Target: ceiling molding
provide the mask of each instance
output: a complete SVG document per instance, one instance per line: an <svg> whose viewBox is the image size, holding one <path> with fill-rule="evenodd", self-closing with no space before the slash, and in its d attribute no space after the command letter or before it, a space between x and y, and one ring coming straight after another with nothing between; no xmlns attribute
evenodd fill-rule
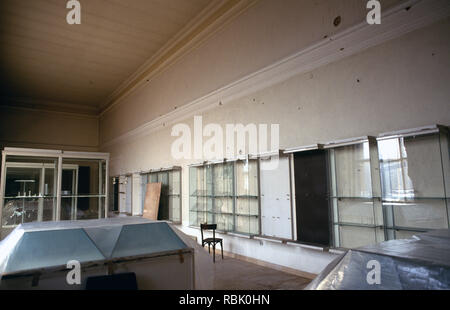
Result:
<svg viewBox="0 0 450 310"><path fill-rule="evenodd" d="M177 109L142 125L102 144L101 149L114 145L120 142L141 137L171 124L184 120L195 115L219 106L219 102L225 104L286 80L294 76L311 71L325 65L355 54L431 24L444 18L450 16L450 0L409 0L383 13L381 25L368 25L365 21L357 25L325 39L263 69L253 73L226 86L216 90Z"/></svg>
<svg viewBox="0 0 450 310"><path fill-rule="evenodd" d="M92 106L75 104L63 102L57 102L41 100L37 100L25 98L20 98L0 97L0 107L4 107L12 109L30 110L34 111L43 112L47 112L65 114L72 116L89 117L98 118L98 108Z"/></svg>
<svg viewBox="0 0 450 310"><path fill-rule="evenodd" d="M75 151L98 152L98 146L73 145L69 144L57 144L41 142L19 141L0 140L0 150L7 146L8 147L32 148L48 149L69 150Z"/></svg>
<svg viewBox="0 0 450 310"><path fill-rule="evenodd" d="M213 2L208 6L173 38L116 89L104 102L100 104L100 116L101 116L115 106L121 103L128 95L141 86L155 78L157 75L167 70L170 66L187 53L201 44L235 18L259 1L260 0L221 0L219 3Z"/></svg>

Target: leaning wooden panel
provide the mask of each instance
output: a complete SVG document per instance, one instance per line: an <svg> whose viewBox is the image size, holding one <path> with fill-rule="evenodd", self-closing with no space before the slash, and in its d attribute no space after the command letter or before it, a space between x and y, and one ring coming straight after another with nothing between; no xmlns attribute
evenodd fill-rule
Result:
<svg viewBox="0 0 450 310"><path fill-rule="evenodd" d="M148 183L147 188L145 200L143 213L143 217L152 220L157 220L158 214L159 206L161 191L161 187L162 183Z"/></svg>

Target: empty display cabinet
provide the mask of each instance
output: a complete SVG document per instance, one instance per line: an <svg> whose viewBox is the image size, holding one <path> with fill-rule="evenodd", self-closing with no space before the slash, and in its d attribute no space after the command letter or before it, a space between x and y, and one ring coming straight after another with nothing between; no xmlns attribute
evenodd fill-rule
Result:
<svg viewBox="0 0 450 310"><path fill-rule="evenodd" d="M258 160L242 160L196 166L190 166L190 225L198 227L203 223L213 223L218 225L217 229L220 231L234 232L251 235L259 235L259 181Z"/></svg>
<svg viewBox="0 0 450 310"><path fill-rule="evenodd" d="M181 168L175 167L176 168L164 169L157 171L153 171L141 175L142 195L142 209L143 211L148 183L161 183L161 192L158 216L158 220L168 220L174 223L181 223Z"/></svg>
<svg viewBox="0 0 450 310"><path fill-rule="evenodd" d="M107 179L109 154L105 153L75 152L67 152L52 150L26 149L19 148L5 148L2 154L2 162L0 192L0 209L1 235L2 239L19 224L33 222L88 219L97 219L106 217L106 211L108 187L105 181Z"/></svg>
<svg viewBox="0 0 450 310"><path fill-rule="evenodd" d="M131 272L135 274L138 289L195 289L194 264L194 249L188 246L182 238L170 225L164 222L154 222L140 218L131 217L85 221L28 223L19 226L4 240L0 243L0 289L67 289L74 290L85 289L88 278L109 275L118 275ZM69 270L67 264L72 261L80 262L80 284L71 284L66 281ZM201 273L197 277L205 277Z"/></svg>
<svg viewBox="0 0 450 310"><path fill-rule="evenodd" d="M437 229L449 228L449 187L450 180L448 128L440 126L435 126L406 131L384 134L378 138L383 207L385 219L386 233L388 239L396 239L407 238L417 233Z"/></svg>

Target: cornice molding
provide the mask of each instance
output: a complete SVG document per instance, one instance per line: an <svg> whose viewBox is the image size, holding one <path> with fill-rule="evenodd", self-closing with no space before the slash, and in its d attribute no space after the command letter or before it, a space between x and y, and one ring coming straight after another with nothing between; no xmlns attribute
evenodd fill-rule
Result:
<svg viewBox="0 0 450 310"><path fill-rule="evenodd" d="M100 145L101 150L123 141L140 137L160 129L166 126L183 120L218 106L219 102L223 105L237 99L284 81L294 76L311 71L327 64L332 63L403 35L431 24L444 18L450 16L450 0L409 0L383 13L381 25L369 25L365 21L359 24L330 37L322 40L282 60L277 62L193 101L175 110L142 125Z"/></svg>
<svg viewBox="0 0 450 310"><path fill-rule="evenodd" d="M56 149L61 149L66 151L70 150L75 151L98 152L98 146L92 146L78 145L50 143L41 142L19 141L0 140L0 149L7 146L8 147L31 148L37 148L49 150Z"/></svg>
<svg viewBox="0 0 450 310"><path fill-rule="evenodd" d="M173 38L167 43L153 56L146 62L134 73L119 86L104 102L100 104L100 116L108 111L115 106L120 104L128 95L166 70L180 58L197 47L235 18L259 1L260 0L222 0L218 3L212 3L199 13L197 17L187 25Z"/></svg>
<svg viewBox="0 0 450 310"><path fill-rule="evenodd" d="M82 117L98 118L98 109L93 106L82 105L63 102L59 102L40 100L36 100L25 98L20 98L2 97L0 100L0 108L16 109L40 112L66 114L66 115Z"/></svg>

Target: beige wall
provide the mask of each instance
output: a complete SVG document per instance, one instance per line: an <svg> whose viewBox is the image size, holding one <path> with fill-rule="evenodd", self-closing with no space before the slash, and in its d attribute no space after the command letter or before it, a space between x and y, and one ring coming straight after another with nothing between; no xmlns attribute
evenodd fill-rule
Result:
<svg viewBox="0 0 450 310"><path fill-rule="evenodd" d="M223 125L230 123L255 123L280 124L280 149L366 135L377 135L383 132L411 128L433 124L450 124L449 102L450 92L448 85L450 78L450 60L448 56L450 52L450 20L448 19L342 60L320 68L306 74L302 74L264 90L215 108L203 114L203 123L217 123ZM170 155L170 147L175 138L171 136L171 124L160 130L108 146L101 151L111 151L112 161L112 174L124 173L166 166L187 164L193 161L174 161ZM107 123L110 132L123 125L120 112L110 112L119 119L116 124L101 119L101 132ZM193 129L193 117L183 121ZM130 101L130 110L137 107Z"/></svg>
<svg viewBox="0 0 450 310"><path fill-rule="evenodd" d="M367 135L377 135L384 132L412 128L434 124L450 125L450 90L448 86L450 75L450 18L429 26L304 74L300 74L283 82L225 104L197 114L203 116L203 124L214 123L224 126L228 123L280 124L280 149ZM200 160L174 160L171 156L171 144L176 138L171 136L172 124L167 124L161 128L144 134L134 135L102 147L100 151L111 152L110 174L115 175L177 165L182 167L182 230L189 234L198 236L198 231L189 227L189 165ZM263 242L223 235L225 250L241 255L312 273L318 273L335 257L330 253L325 253L294 246L278 245L268 241ZM155 117L155 111L162 113L170 110L170 105L153 85L128 97L126 104L108 113L100 121L100 131L104 142L116 137ZM173 79L158 83L173 92L171 104L178 104L183 96L184 87L179 88ZM204 76L193 73L182 76L187 83L195 83ZM193 116L181 121L193 128Z"/></svg>
<svg viewBox="0 0 450 310"><path fill-rule="evenodd" d="M214 123L224 126L228 123L280 124L280 149L367 135L377 135L384 132L436 124L450 125L449 101L450 91L447 84L450 79L450 18L424 28L309 72L301 74L248 96L233 101L199 114L203 116L203 124ZM171 136L172 124L167 124L157 130L124 139L114 143L109 142L137 127L211 92L299 50L329 35L363 21L367 11L361 1L280 1L262 0L201 46L186 56L146 85L130 95L100 118L100 150L111 153L111 175L116 175L176 165L183 166L183 224L188 225L189 188L188 165L200 160L174 160L171 156L171 144L176 138ZM332 22L336 15L342 15L343 24L336 29ZM401 1L386 1L382 4L384 9ZM182 120L193 129L193 117Z"/></svg>
<svg viewBox="0 0 450 310"><path fill-rule="evenodd" d="M56 112L37 111L35 110L0 106L0 150L4 147L25 147L36 148L57 149L79 151L98 151L98 118L93 116L78 115Z"/></svg>
<svg viewBox="0 0 450 310"><path fill-rule="evenodd" d="M200 46L152 80L148 84L121 101L111 112L104 114L101 120L101 144L140 125L167 113L234 81L269 65L317 42L363 21L367 13L365 1L357 0L282 0L261 0L255 5ZM383 9L388 9L394 4L399 4L402 0L381 0ZM332 24L336 16L341 16L342 23L337 27Z"/></svg>

